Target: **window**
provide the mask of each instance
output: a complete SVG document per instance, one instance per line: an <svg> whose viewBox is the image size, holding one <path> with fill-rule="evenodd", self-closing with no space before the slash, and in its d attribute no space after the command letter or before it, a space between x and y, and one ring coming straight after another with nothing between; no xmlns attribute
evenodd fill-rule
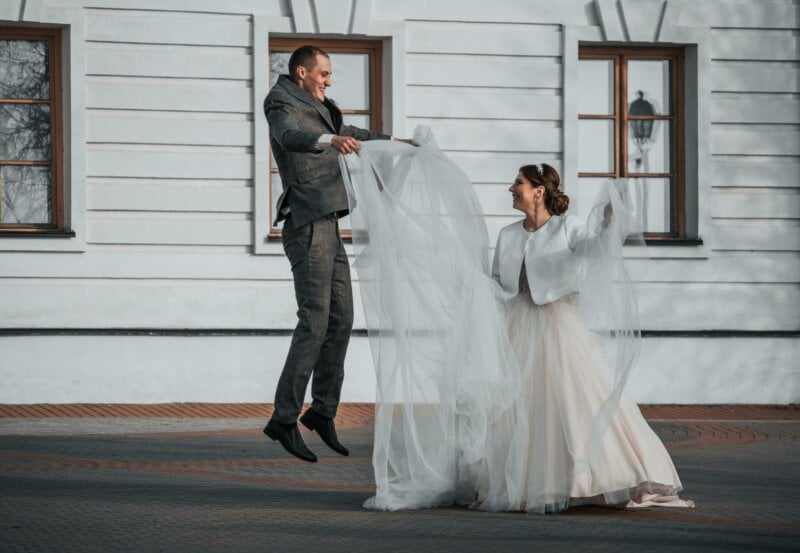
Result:
<svg viewBox="0 0 800 553"><path fill-rule="evenodd" d="M270 86L274 85L280 74L288 74L288 64L291 53L298 47L308 43L324 49L330 56L332 67L332 85L327 91L327 95L336 101L342 112L345 123L378 132L382 131L382 45L381 41L359 40L330 40L283 38L272 38L269 45L270 57ZM277 167L270 155L270 201L269 220L271 225L274 218L276 205L282 189ZM280 228L270 228L270 237L280 237ZM348 222L346 217L339 222L342 229L348 229Z"/></svg>
<svg viewBox="0 0 800 553"><path fill-rule="evenodd" d="M650 242L686 239L686 211L683 142L684 125L682 99L683 52L681 48L609 47L583 45L579 47L578 154L580 198L593 198L601 183L608 178L642 179L645 204L643 215L646 237Z"/></svg>
<svg viewBox="0 0 800 553"><path fill-rule="evenodd" d="M45 233L64 228L61 153L61 136L60 33L58 29L0 28L0 196L0 232L26 234Z"/></svg>

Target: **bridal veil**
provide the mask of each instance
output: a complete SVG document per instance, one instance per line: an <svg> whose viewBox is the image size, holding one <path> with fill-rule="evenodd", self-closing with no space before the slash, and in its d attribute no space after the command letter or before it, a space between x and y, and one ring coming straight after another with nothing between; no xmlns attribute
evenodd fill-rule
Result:
<svg viewBox="0 0 800 553"><path fill-rule="evenodd" d="M498 444L494 426L514 412L520 389L519 369L508 340L505 301L489 270L490 243L479 202L467 176L439 150L428 127L418 127L413 136L418 147L391 141L364 141L359 155L339 156L350 200L355 263L377 380L373 462L377 493L364 504L369 508L388 510L474 503L479 486L496 490L513 488L515 475L504 467L508 444ZM594 289L619 290L619 295L602 299L588 292L586 305L587 321L617 343L610 354L615 360L614 389L592 420L575 472L585 469L585 460L599 446L637 351L635 323L630 321L635 308L626 293L629 282L608 257L621 256L620 228L604 226L603 203L589 228L596 227L600 240L587 240L579 253L585 260L582 276ZM514 432L524 432L527 421L514 418ZM605 188L609 200L620 200L618 189ZM622 219L624 212L621 204L613 207L616 220ZM622 313L617 305L608 306L618 300L623 302ZM610 230L618 234L612 241Z"/></svg>

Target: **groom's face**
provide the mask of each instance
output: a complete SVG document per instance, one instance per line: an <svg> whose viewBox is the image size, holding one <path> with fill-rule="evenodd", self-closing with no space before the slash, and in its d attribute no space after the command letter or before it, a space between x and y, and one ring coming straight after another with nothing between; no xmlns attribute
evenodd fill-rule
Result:
<svg viewBox="0 0 800 553"><path fill-rule="evenodd" d="M299 87L307 92L313 97L322 103L325 99L325 89L330 86L331 66L329 58L317 54L314 66L310 69L303 66L298 67L297 72L299 79Z"/></svg>

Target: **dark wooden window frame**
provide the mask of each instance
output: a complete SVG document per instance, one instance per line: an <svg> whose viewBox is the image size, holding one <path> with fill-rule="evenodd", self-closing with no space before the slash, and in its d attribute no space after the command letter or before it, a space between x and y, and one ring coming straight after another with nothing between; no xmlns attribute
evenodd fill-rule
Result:
<svg viewBox="0 0 800 553"><path fill-rule="evenodd" d="M269 42L268 60L273 52L291 52L304 44L312 44L330 53L355 53L368 54L370 75L369 91L370 95L369 102L370 109L364 110L342 109L343 115L370 115L370 131L383 132L382 77L382 63L383 45L381 40L359 39L317 39L286 37L271 37ZM274 217L272 201L273 195L273 182L272 175L278 173L278 168L272 166L272 156L269 154L269 203L268 210L270 230L268 236L271 240L281 238L281 229L271 227ZM351 239L349 231L342 231L342 238ZM268 66L266 74L270 75ZM332 71L335 77L335 66Z"/></svg>
<svg viewBox="0 0 800 553"><path fill-rule="evenodd" d="M51 154L49 162L29 161L8 161L0 160L0 166L51 166L51 224L0 224L0 235L33 236L57 233L65 230L63 176L63 136L61 58L61 30L56 28L36 28L0 27L0 39L48 41L49 51L48 66L50 88L48 100L32 99L0 99L0 103L21 104L37 104L50 105Z"/></svg>
<svg viewBox="0 0 800 553"><path fill-rule="evenodd" d="M647 233L645 237L649 243L682 241L687 239L686 218L685 167L685 149L684 140L685 128L683 92L684 60L684 50L680 47L604 46L581 44L579 48L579 59L594 59L614 61L614 113L610 115L597 115L579 114L579 119L614 120L614 171L610 173L579 172L579 177L600 177L617 178L638 177L667 178L671 179L670 233ZM671 87L672 110L670 115L640 116L627 116L628 82L627 62L630 60L668 60L672 62ZM632 119L644 119L671 121L671 148L670 173L632 173L628 171L628 122Z"/></svg>

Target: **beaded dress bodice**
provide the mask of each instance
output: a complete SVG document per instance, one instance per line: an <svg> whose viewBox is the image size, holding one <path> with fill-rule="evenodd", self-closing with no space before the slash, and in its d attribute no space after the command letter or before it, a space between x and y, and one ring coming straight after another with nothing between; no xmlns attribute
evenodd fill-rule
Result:
<svg viewBox="0 0 800 553"><path fill-rule="evenodd" d="M526 267L524 259L523 260L519 276L518 289L518 294L530 294L530 289L528 281Z"/></svg>

